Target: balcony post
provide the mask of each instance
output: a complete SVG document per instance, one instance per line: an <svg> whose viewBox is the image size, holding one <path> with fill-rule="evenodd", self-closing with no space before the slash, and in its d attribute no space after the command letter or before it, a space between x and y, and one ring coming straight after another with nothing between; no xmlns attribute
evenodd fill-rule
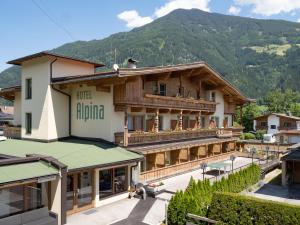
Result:
<svg viewBox="0 0 300 225"><path fill-rule="evenodd" d="M157 133L158 133L159 129L159 109L156 109L154 123L154 132Z"/></svg>
<svg viewBox="0 0 300 225"><path fill-rule="evenodd" d="M201 111L199 111L197 119L197 127L199 130L202 126L201 121Z"/></svg>
<svg viewBox="0 0 300 225"><path fill-rule="evenodd" d="M183 118L183 112L184 111L180 110L179 118L178 125L179 130L182 131L183 125L182 127L183 123L182 125L183 120L182 116Z"/></svg>
<svg viewBox="0 0 300 225"><path fill-rule="evenodd" d="M123 139L124 146L128 146L128 107L125 107L124 114L124 141Z"/></svg>

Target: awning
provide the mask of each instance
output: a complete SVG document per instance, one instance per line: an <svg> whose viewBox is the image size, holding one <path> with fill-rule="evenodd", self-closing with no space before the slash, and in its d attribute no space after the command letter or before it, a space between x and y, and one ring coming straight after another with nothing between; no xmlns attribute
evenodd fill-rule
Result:
<svg viewBox="0 0 300 225"><path fill-rule="evenodd" d="M48 176L53 176L58 175L59 171L57 169L50 165L42 161L37 161L39 162L32 162L16 164L3 166L0 166L0 184L2 185L6 183L16 182L21 181L33 179L40 179L45 178Z"/></svg>

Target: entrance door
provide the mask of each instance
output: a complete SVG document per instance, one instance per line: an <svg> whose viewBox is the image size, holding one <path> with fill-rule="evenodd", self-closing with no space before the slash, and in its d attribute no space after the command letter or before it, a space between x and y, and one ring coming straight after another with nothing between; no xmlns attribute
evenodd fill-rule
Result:
<svg viewBox="0 0 300 225"><path fill-rule="evenodd" d="M92 171L86 171L82 172L74 173L68 175L67 178L67 207L68 213L66 214L72 214L92 207L93 193L93 186Z"/></svg>

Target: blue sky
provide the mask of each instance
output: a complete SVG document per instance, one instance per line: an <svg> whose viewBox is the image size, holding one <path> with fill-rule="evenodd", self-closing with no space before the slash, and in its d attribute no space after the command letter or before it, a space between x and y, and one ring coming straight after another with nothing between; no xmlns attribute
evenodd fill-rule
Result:
<svg viewBox="0 0 300 225"><path fill-rule="evenodd" d="M86 40L101 39L117 32L123 31L127 31L133 28L150 22L168 13L177 8L198 8L206 11L257 18L268 19L283 19L296 22L300 20L300 0L113 0L107 1L93 0L6 0L0 0L0 26L1 30L0 41L0 72L9 66L5 63L9 60L44 50L48 50L59 46L65 43L81 40Z"/></svg>

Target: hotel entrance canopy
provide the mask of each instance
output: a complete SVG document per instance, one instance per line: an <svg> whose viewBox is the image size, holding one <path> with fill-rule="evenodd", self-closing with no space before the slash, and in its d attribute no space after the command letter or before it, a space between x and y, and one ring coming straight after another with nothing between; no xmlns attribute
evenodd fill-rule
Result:
<svg viewBox="0 0 300 225"><path fill-rule="evenodd" d="M69 171L71 171L85 168L102 167L120 163L139 161L143 159L143 156L133 152L128 151L121 147L116 146L110 143L106 143L98 141L92 141L73 138L68 140L48 143L10 139L6 141L0 142L0 154L18 157L24 157L27 155L34 155L51 156L67 166Z"/></svg>

